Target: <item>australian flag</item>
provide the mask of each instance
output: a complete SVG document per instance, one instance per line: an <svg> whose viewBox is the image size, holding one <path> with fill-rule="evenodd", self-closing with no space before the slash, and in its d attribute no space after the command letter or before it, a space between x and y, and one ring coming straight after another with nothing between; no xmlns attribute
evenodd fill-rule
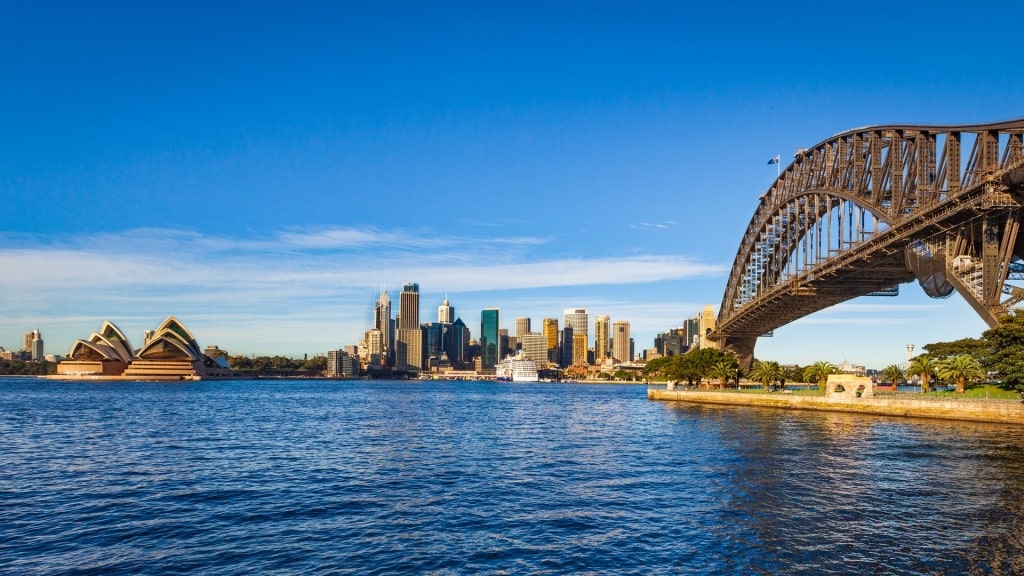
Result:
<svg viewBox="0 0 1024 576"><path fill-rule="evenodd" d="M779 164L780 160L780 156L776 155L767 162L768 165L777 164Z"/></svg>

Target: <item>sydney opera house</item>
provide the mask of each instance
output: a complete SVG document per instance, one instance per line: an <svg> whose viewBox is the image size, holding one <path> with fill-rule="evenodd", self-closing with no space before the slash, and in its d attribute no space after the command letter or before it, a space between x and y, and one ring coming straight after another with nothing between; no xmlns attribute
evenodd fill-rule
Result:
<svg viewBox="0 0 1024 576"><path fill-rule="evenodd" d="M144 345L136 351L121 330L110 321L105 321L98 332L92 333L88 339L75 341L67 358L58 363L55 378L66 379L173 381L230 378L234 376L232 371L222 359L215 360L204 354L189 329L171 315L154 331L146 333Z"/></svg>

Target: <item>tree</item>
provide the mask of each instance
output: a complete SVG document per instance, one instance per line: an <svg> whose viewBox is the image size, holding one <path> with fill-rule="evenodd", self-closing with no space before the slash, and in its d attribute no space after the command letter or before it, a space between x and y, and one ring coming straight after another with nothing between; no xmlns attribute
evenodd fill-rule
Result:
<svg viewBox="0 0 1024 576"><path fill-rule="evenodd" d="M765 390L769 390L770 384L784 379L784 371L777 361L766 361L756 360L753 365L748 376L752 380L762 383Z"/></svg>
<svg viewBox="0 0 1024 576"><path fill-rule="evenodd" d="M725 389L729 379L737 376L738 368L738 360L733 356L730 358L723 358L710 367L709 374L710 376L719 380L719 389Z"/></svg>
<svg viewBox="0 0 1024 576"><path fill-rule="evenodd" d="M999 326L983 332L982 339L986 343L984 355L980 356L974 355L983 368L998 374L1004 384L1015 389L1024 389L1024 312L1014 310L1012 314L1002 318Z"/></svg>
<svg viewBox="0 0 1024 576"><path fill-rule="evenodd" d="M954 341L926 344L923 348L926 352L934 358L939 358L964 354L970 354L976 358L980 358L984 355L987 345L984 339L972 338L966 338Z"/></svg>
<svg viewBox="0 0 1024 576"><path fill-rule="evenodd" d="M892 364L883 369L881 376L882 379L887 382L891 382L894 391L895 391L900 381L904 379L905 376L903 371L897 364Z"/></svg>
<svg viewBox="0 0 1024 576"><path fill-rule="evenodd" d="M985 376L985 372L978 361L968 354L963 354L955 356L948 357L941 360L937 363L936 370L937 375L942 379L955 380L957 387L957 392L961 394L965 392L966 383L983 379Z"/></svg>
<svg viewBox="0 0 1024 576"><path fill-rule="evenodd" d="M906 371L906 374L912 376L916 375L920 377L921 383L922 393L928 393L930 389L930 380L935 374L937 362L928 354L922 354L912 359Z"/></svg>
<svg viewBox="0 0 1024 576"><path fill-rule="evenodd" d="M817 382L820 391L826 391L828 376L834 374L837 370L835 366L829 362L825 361L818 361L813 364L805 368L803 372L803 379L808 382Z"/></svg>

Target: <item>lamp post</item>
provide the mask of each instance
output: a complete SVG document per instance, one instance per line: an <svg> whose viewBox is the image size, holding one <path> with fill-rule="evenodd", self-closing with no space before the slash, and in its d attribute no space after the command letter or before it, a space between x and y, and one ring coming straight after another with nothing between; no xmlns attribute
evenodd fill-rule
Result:
<svg viewBox="0 0 1024 576"><path fill-rule="evenodd" d="M905 368L908 368L913 355L913 353L915 346L914 344L907 344L906 347L907 356L906 359L906 364Z"/></svg>

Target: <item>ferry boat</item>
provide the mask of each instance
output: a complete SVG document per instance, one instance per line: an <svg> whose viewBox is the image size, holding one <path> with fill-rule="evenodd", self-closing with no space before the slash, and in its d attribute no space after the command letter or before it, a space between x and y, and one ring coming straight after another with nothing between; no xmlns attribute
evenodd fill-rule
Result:
<svg viewBox="0 0 1024 576"><path fill-rule="evenodd" d="M496 372L496 380L501 381L521 383L522 382L538 382L539 378L537 368L535 362L525 357L521 350L516 355L510 355L498 363L495 368Z"/></svg>

